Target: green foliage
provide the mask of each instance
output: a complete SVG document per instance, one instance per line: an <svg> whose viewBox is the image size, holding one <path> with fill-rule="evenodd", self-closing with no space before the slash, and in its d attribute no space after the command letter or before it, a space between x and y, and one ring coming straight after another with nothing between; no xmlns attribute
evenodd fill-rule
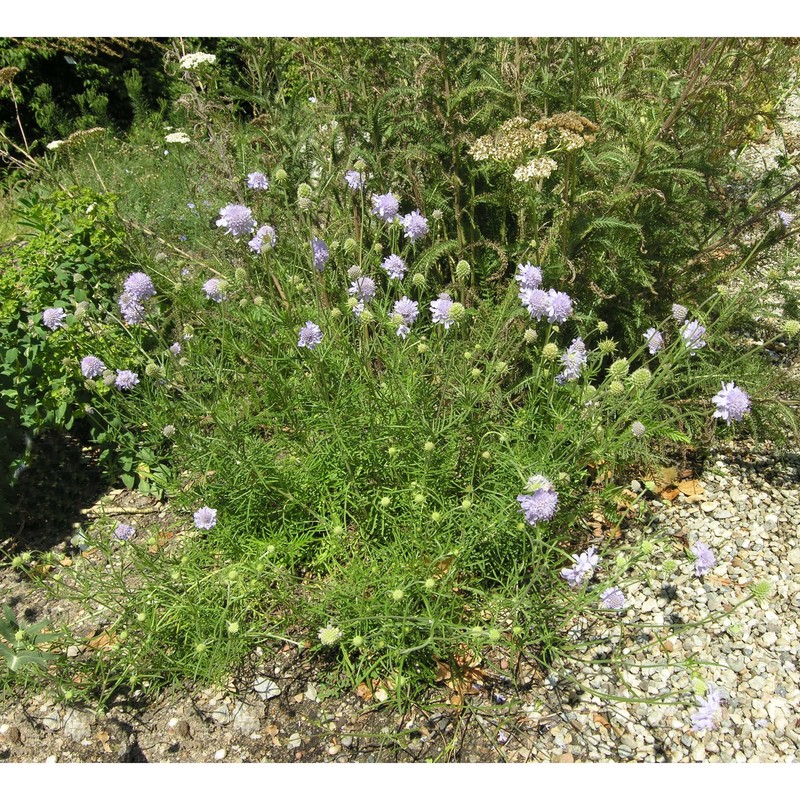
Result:
<svg viewBox="0 0 800 800"><path fill-rule="evenodd" d="M0 641L0 653L3 657L9 670L13 672L18 672L28 667L43 669L51 662L59 658L58 654L41 648L59 638L58 634L44 632L50 627L50 622L46 620L30 625L19 622L10 606L3 604L3 619L0 619L0 637L5 641Z"/></svg>

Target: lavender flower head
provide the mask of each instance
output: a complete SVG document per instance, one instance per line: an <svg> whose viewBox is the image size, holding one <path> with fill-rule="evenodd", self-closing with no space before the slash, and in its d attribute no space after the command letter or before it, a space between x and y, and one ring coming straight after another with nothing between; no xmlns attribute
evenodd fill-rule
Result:
<svg viewBox="0 0 800 800"><path fill-rule="evenodd" d="M372 300L375 296L377 287L374 280L367 276L362 276L353 281L348 290L349 294L357 297L359 301L368 302Z"/></svg>
<svg viewBox="0 0 800 800"><path fill-rule="evenodd" d="M561 575L568 583L571 588L575 588L583 583L590 575L598 564L599 556L594 553L594 547L590 546L587 550L578 555L571 555L573 562L573 566L569 568L562 568Z"/></svg>
<svg viewBox="0 0 800 800"><path fill-rule="evenodd" d="M788 228L791 224L795 217L795 215L789 212L783 211L778 211L777 213L780 221L784 228Z"/></svg>
<svg viewBox="0 0 800 800"><path fill-rule="evenodd" d="M129 370L117 370L117 374L114 382L115 386L121 390L129 390L139 383L139 379L137 374Z"/></svg>
<svg viewBox="0 0 800 800"><path fill-rule="evenodd" d="M404 323L409 326L415 322L419 314L418 303L408 298L404 295L401 299L395 302L393 312L401 317Z"/></svg>
<svg viewBox="0 0 800 800"><path fill-rule="evenodd" d="M681 330L681 334L686 345L692 355L696 350L706 346L706 342L702 338L706 331L705 327L701 325L698 321L692 320L684 324Z"/></svg>
<svg viewBox="0 0 800 800"><path fill-rule="evenodd" d="M645 332L644 336L650 353L653 355L660 351L663 347L663 335L656 329L651 327Z"/></svg>
<svg viewBox="0 0 800 800"><path fill-rule="evenodd" d="M636 438L641 438L646 431L644 424L637 420L632 423L631 430L633 434Z"/></svg>
<svg viewBox="0 0 800 800"><path fill-rule="evenodd" d="M313 237L311 241L311 245L313 253L313 258L314 268L318 271L323 271L326 263L330 255L329 248L323 240L317 237Z"/></svg>
<svg viewBox="0 0 800 800"><path fill-rule="evenodd" d="M454 302L448 293L441 293L437 300L430 302L430 309L432 313L433 322L439 324L443 324L446 331L454 323L450 316L450 310Z"/></svg>
<svg viewBox="0 0 800 800"><path fill-rule="evenodd" d="M749 413L750 409L750 399L746 392L735 386L733 382L726 383L722 381L722 390L712 398L712 401L717 407L713 415L714 418L720 418L726 421L729 427L732 421L741 421L745 413Z"/></svg>
<svg viewBox="0 0 800 800"><path fill-rule="evenodd" d="M700 701L700 706L698 711L691 716L692 726L692 730L696 732L701 732L713 729L716 727L723 697L721 692L712 685L708 689L706 697Z"/></svg>
<svg viewBox="0 0 800 800"><path fill-rule="evenodd" d="M561 357L561 361L565 368L560 375L564 381L575 381L580 375L581 368L587 363L587 358L584 341L579 337L572 341L569 348Z"/></svg>
<svg viewBox="0 0 800 800"><path fill-rule="evenodd" d="M553 486L544 476L538 474L531 477L526 486L526 491L533 492L529 494L521 494L517 496L521 511L530 525L535 525L540 521L547 521L553 518L558 505L558 495Z"/></svg>
<svg viewBox="0 0 800 800"><path fill-rule="evenodd" d="M123 523L119 523L115 530L115 534L116 538L125 541L129 540L134 537L136 532L133 526Z"/></svg>
<svg viewBox="0 0 800 800"><path fill-rule="evenodd" d="M206 295L207 299L220 303L226 299L226 295L224 293L226 282L217 278L212 278L203 284L202 288Z"/></svg>
<svg viewBox="0 0 800 800"><path fill-rule="evenodd" d="M236 238L251 234L256 227L257 223L253 217L251 209L241 204L230 204L220 209L220 217L216 222L216 226L226 228L226 233L229 233Z"/></svg>
<svg viewBox="0 0 800 800"><path fill-rule="evenodd" d="M99 377L103 373L106 368L102 360L95 356L91 355L84 357L81 361L81 371L84 377L88 379Z"/></svg>
<svg viewBox="0 0 800 800"><path fill-rule="evenodd" d="M428 234L429 230L427 220L417 209L400 218L401 224L404 230L405 236L413 242L422 237Z"/></svg>
<svg viewBox="0 0 800 800"><path fill-rule="evenodd" d="M540 320L548 313L549 305L549 298L548 293L541 289L537 288L522 288L519 293L519 297L523 305L528 311L532 319Z"/></svg>
<svg viewBox="0 0 800 800"><path fill-rule="evenodd" d="M257 230L253 239L248 243L250 248L255 252L260 254L267 250L274 248L277 240L275 229L268 225L264 225Z"/></svg>
<svg viewBox="0 0 800 800"><path fill-rule="evenodd" d="M156 294L156 291L152 281L148 275L140 271L129 274L124 283L124 292L137 302L142 303Z"/></svg>
<svg viewBox="0 0 800 800"><path fill-rule="evenodd" d="M257 171L248 174L247 185L249 188L259 190L267 190L270 184L268 178L262 173Z"/></svg>
<svg viewBox="0 0 800 800"><path fill-rule="evenodd" d="M372 214L377 217L382 221L391 223L397 218L399 206L399 200L391 193L387 193L383 195L373 194L371 199L372 201Z"/></svg>
<svg viewBox="0 0 800 800"><path fill-rule="evenodd" d="M356 170L349 170L344 174L344 179L351 190L356 191L360 190L363 186L364 180L364 174Z"/></svg>
<svg viewBox="0 0 800 800"><path fill-rule="evenodd" d="M118 304L122 315L127 325L137 325L144 321L145 315L145 309L143 305L127 292L123 292L118 299Z"/></svg>
<svg viewBox="0 0 800 800"><path fill-rule="evenodd" d="M182 348L179 342L175 342L169 348L170 352L174 355L178 355L182 352Z"/></svg>
<svg viewBox="0 0 800 800"><path fill-rule="evenodd" d="M298 347L305 347L312 350L320 344L323 338L323 334L320 328L309 320L300 330L299 334Z"/></svg>
<svg viewBox="0 0 800 800"><path fill-rule="evenodd" d="M53 330L65 326L66 312L61 308L46 308L42 315L42 322L48 329Z"/></svg>
<svg viewBox="0 0 800 800"><path fill-rule="evenodd" d="M572 315L573 309L573 303L570 297L565 293L550 289L548 292L548 299L547 316L548 322L553 323L561 324Z"/></svg>
<svg viewBox="0 0 800 800"><path fill-rule="evenodd" d="M617 587L610 587L602 592L600 598L600 606L605 609L616 610L620 610L624 607L625 599L623 592Z"/></svg>
<svg viewBox="0 0 800 800"><path fill-rule="evenodd" d="M673 304L672 309L672 315L674 320L679 324L683 323L688 313L688 309L684 306L679 304Z"/></svg>
<svg viewBox="0 0 800 800"><path fill-rule="evenodd" d="M696 575L699 577L707 573L716 563L716 559L714 554L708 546L698 540L690 549L692 553L696 556L695 569Z"/></svg>
<svg viewBox="0 0 800 800"><path fill-rule="evenodd" d="M535 290L540 288L542 280L542 271L540 267L533 265L529 261L524 264L520 263L517 267L517 272L514 279L519 282L521 289L528 289Z"/></svg>
<svg viewBox="0 0 800 800"><path fill-rule="evenodd" d="M381 267L386 271L390 279L401 280L403 279L407 268L405 263L401 257L395 254L390 254L382 263Z"/></svg>
<svg viewBox="0 0 800 800"><path fill-rule="evenodd" d="M208 530L214 527L217 521L217 510L204 505L193 514L195 528Z"/></svg>

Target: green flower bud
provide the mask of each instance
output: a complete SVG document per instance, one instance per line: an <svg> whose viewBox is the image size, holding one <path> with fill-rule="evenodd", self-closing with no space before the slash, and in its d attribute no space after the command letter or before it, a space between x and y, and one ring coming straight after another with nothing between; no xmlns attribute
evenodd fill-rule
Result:
<svg viewBox="0 0 800 800"><path fill-rule="evenodd" d="M750 590L752 595L756 600L763 601L769 597L772 591L772 583L768 580L763 580L752 584L748 587Z"/></svg>
<svg viewBox="0 0 800 800"><path fill-rule="evenodd" d="M364 637L360 635L356 635L351 639L351 644L353 648L357 649L361 648L364 644Z"/></svg>
<svg viewBox="0 0 800 800"><path fill-rule="evenodd" d="M436 523L440 522L442 517L441 513L437 511L433 511L431 515L431 520Z"/></svg>
<svg viewBox="0 0 800 800"><path fill-rule="evenodd" d="M205 652L206 648L206 644L202 642L198 643L195 647L195 652L199 654Z"/></svg>
<svg viewBox="0 0 800 800"><path fill-rule="evenodd" d="M234 272L234 280L237 282L244 282L247 277L247 273L245 269L241 267L237 267Z"/></svg>
<svg viewBox="0 0 800 800"><path fill-rule="evenodd" d="M625 394L625 386L621 381L617 380L612 380L609 386L609 391L611 395L616 396L621 396Z"/></svg>
<svg viewBox="0 0 800 800"><path fill-rule="evenodd" d="M601 334L607 332L608 328L608 324L605 321L599 320L597 322L597 329Z"/></svg>
<svg viewBox="0 0 800 800"><path fill-rule="evenodd" d="M602 339L598 344L598 348L602 355L610 355L614 353L617 348L617 342L612 339Z"/></svg>
<svg viewBox="0 0 800 800"><path fill-rule="evenodd" d="M396 589L390 592L390 596L393 601L398 602L403 599L404 595L404 591L400 589Z"/></svg>
<svg viewBox="0 0 800 800"><path fill-rule="evenodd" d="M549 342L544 346L542 351L542 355L545 360L551 361L555 361L559 356L559 348L555 343Z"/></svg>
<svg viewBox="0 0 800 800"><path fill-rule="evenodd" d="M136 619L139 623L144 622L146 618L146 614L142 612L138 612L136 615Z"/></svg>
<svg viewBox="0 0 800 800"><path fill-rule="evenodd" d="M461 503L461 506L463 510L468 510L470 509L472 505L472 501L468 498L464 498Z"/></svg>
<svg viewBox="0 0 800 800"><path fill-rule="evenodd" d="M609 368L609 374L612 378L617 379L621 378L627 375L629 370L629 364L627 358L621 358L612 363Z"/></svg>
<svg viewBox="0 0 800 800"><path fill-rule="evenodd" d="M435 444L431 441L426 441L423 448L426 452L430 452L434 450L435 448Z"/></svg>
<svg viewBox="0 0 800 800"><path fill-rule="evenodd" d="M385 496L380 499L379 503L382 508L388 508L391 503L391 499L387 496Z"/></svg>
<svg viewBox="0 0 800 800"><path fill-rule="evenodd" d="M449 309L448 318L457 323L463 319L466 313L464 306L458 302L453 302Z"/></svg>
<svg viewBox="0 0 800 800"><path fill-rule="evenodd" d="M479 378L482 374L481 369L477 367L475 367L471 370L471 374L474 379L475 379Z"/></svg>
<svg viewBox="0 0 800 800"><path fill-rule="evenodd" d="M398 448L394 446L390 446L387 451L389 456L393 458L397 456L398 452Z"/></svg>
<svg viewBox="0 0 800 800"><path fill-rule="evenodd" d="M482 452L482 459L487 460L491 459L491 452L487 450L486 450Z"/></svg>
<svg viewBox="0 0 800 800"><path fill-rule="evenodd" d="M358 158L354 163L354 169L359 172L364 172L368 166L362 158Z"/></svg>
<svg viewBox="0 0 800 800"><path fill-rule="evenodd" d="M383 245L379 242L374 243L374 244L372 249L374 253L378 255L382 254L383 250Z"/></svg>
<svg viewBox="0 0 800 800"><path fill-rule="evenodd" d="M502 635L500 630L496 629L497 628L493 628L488 631L488 637L491 642L495 643L500 640Z"/></svg>
<svg viewBox="0 0 800 800"><path fill-rule="evenodd" d="M273 179L275 183L280 184L285 183L288 178L286 171L282 168L277 168L273 174Z"/></svg>
<svg viewBox="0 0 800 800"><path fill-rule="evenodd" d="M429 578L424 582L424 586L426 590L431 590L435 587L436 583L435 579L431 578Z"/></svg>
<svg viewBox="0 0 800 800"><path fill-rule="evenodd" d="M424 505L426 499L424 494L420 493L416 493L413 497L414 503L418 505Z"/></svg>
<svg viewBox="0 0 800 800"><path fill-rule="evenodd" d="M369 309L365 308L360 315L360 320L362 325L366 325L374 321L375 318L373 313Z"/></svg>
<svg viewBox="0 0 800 800"><path fill-rule="evenodd" d="M344 243L343 248L348 255L352 254L356 250L357 246L357 242L352 238L347 238Z"/></svg>
<svg viewBox="0 0 800 800"><path fill-rule="evenodd" d="M340 317L342 313L340 309L337 307L335 307L330 310L330 316L335 319Z"/></svg>
<svg viewBox="0 0 800 800"><path fill-rule="evenodd" d="M637 369L630 377L630 382L637 388L642 389L646 388L652 380L652 374L649 369L642 367L644 368Z"/></svg>
<svg viewBox="0 0 800 800"><path fill-rule="evenodd" d="M343 535L344 533L344 528L340 525L338 525L333 528L332 533L336 536L338 537Z"/></svg>
<svg viewBox="0 0 800 800"><path fill-rule="evenodd" d="M417 272L412 277L412 283L416 288L420 289L424 289L427 283L426 277L423 273Z"/></svg>
<svg viewBox="0 0 800 800"><path fill-rule="evenodd" d="M310 198L313 194L312 188L309 184L305 183L300 183L297 189L297 198Z"/></svg>
<svg viewBox="0 0 800 800"><path fill-rule="evenodd" d="M419 344L418 342L417 349L418 353L423 354L427 352L429 348L428 349L428 345L424 342L420 342Z"/></svg>
<svg viewBox="0 0 800 800"><path fill-rule="evenodd" d="M465 260L460 260L457 264L455 269L455 273L458 280L463 281L469 278L471 272L471 268L469 263Z"/></svg>
<svg viewBox="0 0 800 800"><path fill-rule="evenodd" d="M230 622L230 620L227 624L227 630L230 635L236 635L239 631L239 622Z"/></svg>
<svg viewBox="0 0 800 800"><path fill-rule="evenodd" d="M253 298L253 304L259 307L263 305L264 304L264 300L262 296L258 295Z"/></svg>

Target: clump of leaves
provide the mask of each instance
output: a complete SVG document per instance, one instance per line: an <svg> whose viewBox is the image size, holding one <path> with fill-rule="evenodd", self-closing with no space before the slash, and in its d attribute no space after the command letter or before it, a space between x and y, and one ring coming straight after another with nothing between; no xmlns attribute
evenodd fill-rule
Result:
<svg viewBox="0 0 800 800"><path fill-rule="evenodd" d="M0 619L0 636L5 641L0 641L0 652L12 672L18 672L28 666L44 668L50 662L58 659L60 655L44 648L52 642L58 639L58 634L45 632L50 626L50 621L46 619L31 625L19 621L10 606L3 604L3 619Z"/></svg>

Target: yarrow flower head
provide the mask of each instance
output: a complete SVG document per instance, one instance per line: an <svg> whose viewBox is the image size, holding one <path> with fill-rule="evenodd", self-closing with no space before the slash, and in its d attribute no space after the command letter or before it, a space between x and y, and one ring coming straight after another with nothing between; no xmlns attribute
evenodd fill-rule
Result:
<svg viewBox="0 0 800 800"><path fill-rule="evenodd" d="M429 230L427 220L418 210L414 210L401 218L401 224L404 230L405 236L413 242L428 234Z"/></svg>
<svg viewBox="0 0 800 800"><path fill-rule="evenodd" d="M220 303L227 299L224 290L227 285L226 281L216 278L212 278L203 284L202 288L206 295L207 299Z"/></svg>
<svg viewBox="0 0 800 800"><path fill-rule="evenodd" d="M179 62L180 68L187 70L193 70L204 64L210 65L215 63L216 59L216 55L199 52L184 55Z"/></svg>
<svg viewBox="0 0 800 800"><path fill-rule="evenodd" d="M535 525L540 521L547 521L552 519L558 506L558 495L551 482L541 475L536 474L527 481L526 490L532 494L521 494L517 496L521 511L529 525Z"/></svg>
<svg viewBox="0 0 800 800"><path fill-rule="evenodd" d="M65 326L66 313L64 309L60 308L46 308L42 315L42 322L49 330L55 330Z"/></svg>
<svg viewBox="0 0 800 800"><path fill-rule="evenodd" d="M672 304L672 314L673 318L676 322L680 324L684 322L688 313L688 309L684 306L679 304Z"/></svg>
<svg viewBox="0 0 800 800"><path fill-rule="evenodd" d="M166 135L164 140L168 143L175 144L175 143L186 144L190 143L190 137L185 132L181 131L176 131Z"/></svg>
<svg viewBox="0 0 800 800"><path fill-rule="evenodd" d="M693 355L696 350L706 346L706 342L702 338L706 331L705 327L695 320L684 323L681 330L681 334L687 347Z"/></svg>
<svg viewBox="0 0 800 800"><path fill-rule="evenodd" d="M329 258L330 254L329 248L323 240L317 237L313 237L311 241L311 245L313 253L313 258L314 268L318 271L323 271L326 263Z"/></svg>
<svg viewBox="0 0 800 800"><path fill-rule="evenodd" d="M692 730L696 732L701 732L713 729L718 725L718 716L720 712L723 698L721 691L712 685L708 689L706 697L700 700L700 706L698 711L691 716L692 726Z"/></svg>
<svg viewBox="0 0 800 800"><path fill-rule="evenodd" d="M559 374L563 381L575 381L580 375L581 369L587 362L587 358L585 346L582 338L578 337L572 341L569 348L561 357L561 361L564 366L564 370Z"/></svg>
<svg viewBox="0 0 800 800"><path fill-rule="evenodd" d="M319 327L311 321L307 321L304 326L300 329L298 343L298 347L305 347L312 350L320 344L324 335Z"/></svg>
<svg viewBox="0 0 800 800"><path fill-rule="evenodd" d="M602 592L600 598L600 604L603 609L620 610L624 607L625 601L623 592L617 587L610 587Z"/></svg>
<svg viewBox="0 0 800 800"><path fill-rule="evenodd" d="M344 179L351 190L356 191L360 190L363 186L364 181L364 177L363 173L356 170L349 170L344 174Z"/></svg>
<svg viewBox="0 0 800 800"><path fill-rule="evenodd" d="M247 179L247 184L248 188L259 190L267 190L269 187L269 179L262 172L254 171L256 172L249 173Z"/></svg>
<svg viewBox="0 0 800 800"><path fill-rule="evenodd" d="M392 222L397 218L399 206L399 200L391 193L387 193L383 195L373 194L371 199L372 201L372 214L385 222Z"/></svg>
<svg viewBox="0 0 800 800"><path fill-rule="evenodd" d="M374 280L367 276L362 276L353 281L348 290L349 294L356 297L359 301L368 302L372 300L375 296L377 288Z"/></svg>
<svg viewBox="0 0 800 800"><path fill-rule="evenodd" d="M239 204L230 204L220 209L220 217L216 222L216 226L226 228L226 233L229 233L236 238L251 234L256 227L257 223L253 217L251 209L246 206Z"/></svg>
<svg viewBox="0 0 800 800"><path fill-rule="evenodd" d="M692 553L696 556L695 569L696 575L699 577L707 573L716 563L716 559L714 554L708 546L702 542L696 542L690 549Z"/></svg>
<svg viewBox="0 0 800 800"><path fill-rule="evenodd" d="M88 379L99 377L103 373L106 368L102 360L95 356L91 355L84 357L81 361L81 371L84 377Z"/></svg>
<svg viewBox="0 0 800 800"><path fill-rule="evenodd" d="M542 271L540 267L533 265L528 261L524 264L520 263L517 267L517 272L515 276L515 280L520 283L520 289L539 289L542 281Z"/></svg>
<svg viewBox="0 0 800 800"><path fill-rule="evenodd" d="M214 527L217 522L217 510L204 505L193 514L194 523L196 528L208 530Z"/></svg>
<svg viewBox="0 0 800 800"><path fill-rule="evenodd" d="M115 534L116 538L126 541L134 537L136 532L133 526L123 523L119 523L115 530Z"/></svg>
<svg viewBox="0 0 800 800"><path fill-rule="evenodd" d="M600 557L594 553L594 547L590 546L587 550L578 555L571 555L573 562L573 566L569 568L562 568L561 575L568 583L571 588L575 588L583 583L591 574L597 565Z"/></svg>
<svg viewBox="0 0 800 800"><path fill-rule="evenodd" d="M732 382L726 383L722 381L722 390L712 398L712 402L718 407L714 412L713 417L723 419L730 427L731 421L741 421L745 413L749 413L750 409L750 399L747 393L738 387Z"/></svg>
<svg viewBox="0 0 800 800"><path fill-rule="evenodd" d="M127 277L124 283L124 292L136 301L142 303L148 299L156 295L156 290L150 277L145 272L134 272Z"/></svg>
<svg viewBox="0 0 800 800"><path fill-rule="evenodd" d="M663 335L656 329L651 327L644 334L649 351L653 355L660 351L663 347Z"/></svg>
<svg viewBox="0 0 800 800"><path fill-rule="evenodd" d="M118 370L114 382L115 386L121 390L129 390L139 383L139 379L137 374L129 370Z"/></svg>
<svg viewBox="0 0 800 800"><path fill-rule="evenodd" d="M390 279L401 280L403 279L407 268L405 263L401 257L395 254L391 254L382 262L381 266L386 272Z"/></svg>

